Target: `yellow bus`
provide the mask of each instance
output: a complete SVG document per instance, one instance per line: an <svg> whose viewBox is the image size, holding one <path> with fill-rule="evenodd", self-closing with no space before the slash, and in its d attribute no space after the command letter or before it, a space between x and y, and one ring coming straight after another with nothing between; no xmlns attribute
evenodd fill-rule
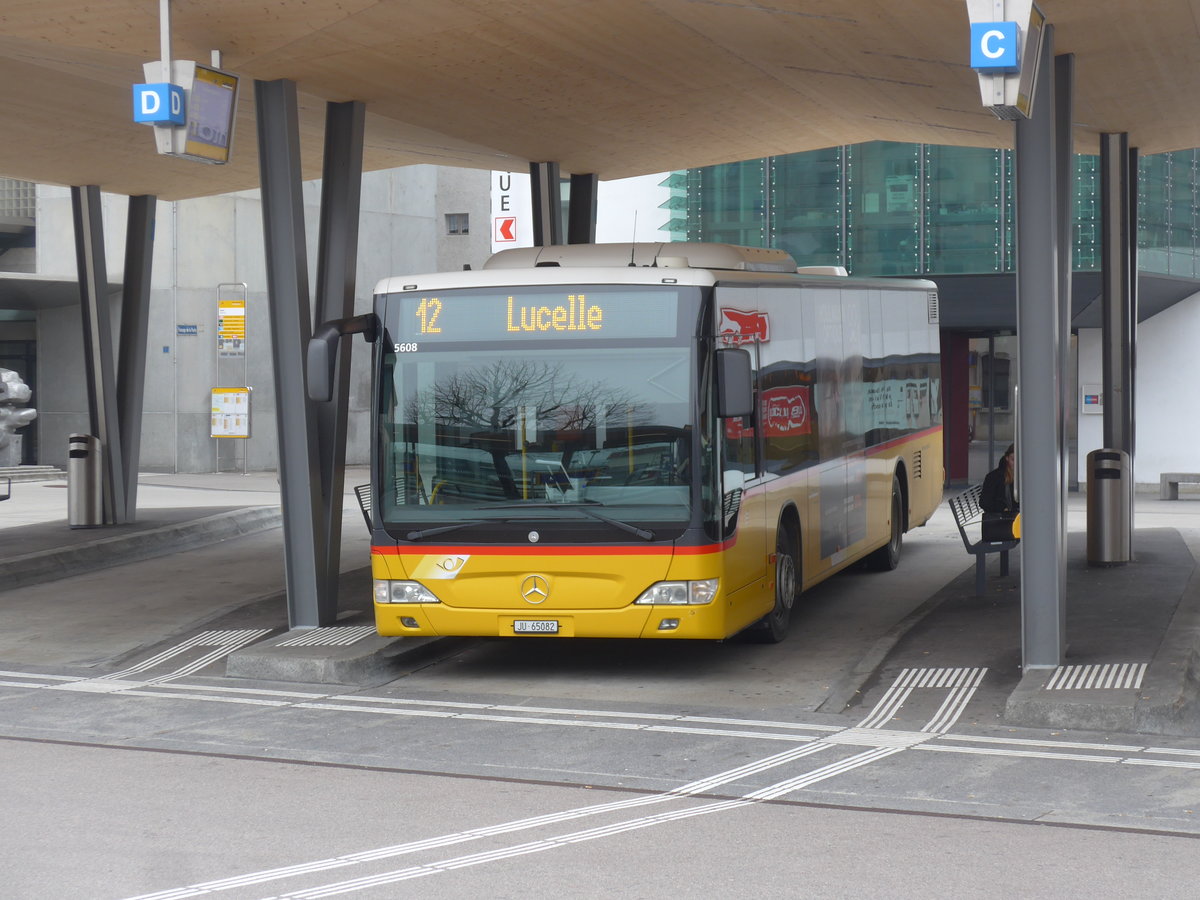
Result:
<svg viewBox="0 0 1200 900"><path fill-rule="evenodd" d="M310 356L310 379L320 379L338 335L369 326L376 339L371 506L375 619L380 635L534 636L722 639L744 631L768 643L783 640L800 592L860 560L885 571L898 565L905 530L925 523L942 497L943 474L936 286L927 281L874 280L803 271L782 251L717 244L559 245L501 251L480 270L385 279L377 286L373 314L324 326L325 355Z"/></svg>

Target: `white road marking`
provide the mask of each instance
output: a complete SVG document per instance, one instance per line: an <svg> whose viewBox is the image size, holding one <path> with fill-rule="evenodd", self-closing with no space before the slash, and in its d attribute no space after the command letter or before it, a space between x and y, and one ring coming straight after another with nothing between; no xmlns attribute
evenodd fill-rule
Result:
<svg viewBox="0 0 1200 900"><path fill-rule="evenodd" d="M1105 664L1066 666L1056 668L1043 689L1048 690L1108 689L1140 689L1148 666L1146 663L1113 663Z"/></svg>
<svg viewBox="0 0 1200 900"><path fill-rule="evenodd" d="M947 730L959 717L981 682L986 668L967 668L907 669L902 670L868 715L859 724L858 728L881 728L895 716L916 689L949 689L949 695L938 712L921 730L928 732L941 732Z"/></svg>
<svg viewBox="0 0 1200 900"><path fill-rule="evenodd" d="M373 625L367 626L334 626L308 629L275 644L278 647L329 646L348 646L358 641L377 634L377 628Z"/></svg>
<svg viewBox="0 0 1200 900"><path fill-rule="evenodd" d="M47 685L50 689L102 693L130 692L150 685L159 685L194 674L211 664L270 633L270 629L241 629L205 631L121 671L91 679L75 680L57 685ZM168 673L142 681L132 681L128 676L140 674L196 649L205 649L209 651Z"/></svg>
<svg viewBox="0 0 1200 900"><path fill-rule="evenodd" d="M813 754L855 746L868 749L732 799L627 819L619 822L490 851L453 858L279 895L290 900L311 900L547 850L692 817L728 811L779 798L910 749L1019 758L1200 769L1200 760L1151 758L1142 754L1200 757L1200 750L1162 748L955 734L949 733L982 681L986 669L904 669L858 726L852 728L791 722L631 712L371 697L164 682L170 675L144 682L119 677L153 668L143 663L103 678L62 682L65 677L1 671L0 676L26 680L0 683L28 689L69 689L132 696L338 711L424 718L441 718L545 726L565 726L803 742L799 746L665 792L569 810L461 832L142 895L136 900L173 900L353 866L603 814L609 814L667 802L692 799ZM915 690L943 689L947 694L934 716L918 732L881 727L896 716ZM157 664L179 654L167 651L153 658ZM1092 749L1103 753L1068 752Z"/></svg>
<svg viewBox="0 0 1200 900"><path fill-rule="evenodd" d="M372 850L267 870L139 896L130 900L176 900L306 874L395 857L412 853L564 822L586 817L681 799L704 793L828 748L828 745L809 745L779 753L684 785L664 793L643 796L553 813Z"/></svg>
<svg viewBox="0 0 1200 900"><path fill-rule="evenodd" d="M828 737L664 793L508 823L493 829L478 829L424 841L245 875L140 897L135 900L173 900L377 860L572 819L689 797L727 785L740 779L837 746L867 744L873 748L728 801L652 815L511 847L324 885L281 895L276 900L313 900L537 852L695 816L727 811L746 805L782 797L816 783L875 762L936 736L930 733L894 732L861 727L834 733ZM684 728L673 726L571 720L465 711L479 709L479 705L452 703L453 711L307 702L296 707L391 714L527 722L539 724L598 726L647 731L665 729L727 734L726 730ZM905 670L896 681L907 688L933 686L950 688L952 698L961 688L978 686L984 670ZM966 703L946 701L934 719L952 723ZM903 693L890 691L884 695L892 712L900 707L891 699ZM864 722L878 719L873 712Z"/></svg>

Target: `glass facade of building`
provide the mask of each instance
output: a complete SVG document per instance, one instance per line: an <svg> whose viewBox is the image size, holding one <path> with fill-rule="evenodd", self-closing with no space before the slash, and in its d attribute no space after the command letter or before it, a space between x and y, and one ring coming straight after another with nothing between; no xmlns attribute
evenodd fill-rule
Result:
<svg viewBox="0 0 1200 900"><path fill-rule="evenodd" d="M784 248L802 265L836 265L861 275L983 274L1014 272L1013 151L882 142L873 142L675 172L664 182L671 190L669 223L664 228L674 240L711 241ZM1138 241L1142 271L1200 278L1200 184L1200 151L1188 150L1146 157L1139 161ZM1077 155L1075 159L1072 260L1076 271L1100 269L1100 203L1096 156Z"/></svg>

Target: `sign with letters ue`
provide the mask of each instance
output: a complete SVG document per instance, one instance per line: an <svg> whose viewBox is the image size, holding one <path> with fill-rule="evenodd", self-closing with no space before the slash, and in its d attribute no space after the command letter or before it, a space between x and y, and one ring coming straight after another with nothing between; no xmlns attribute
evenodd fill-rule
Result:
<svg viewBox="0 0 1200 900"><path fill-rule="evenodd" d="M971 23L971 68L985 72L998 73L1014 73L1020 70L1019 52L1019 24L1013 20L1008 22Z"/></svg>
<svg viewBox="0 0 1200 900"><path fill-rule="evenodd" d="M171 83L133 84L133 122L155 125L181 125L185 123L184 110L184 92L182 87Z"/></svg>

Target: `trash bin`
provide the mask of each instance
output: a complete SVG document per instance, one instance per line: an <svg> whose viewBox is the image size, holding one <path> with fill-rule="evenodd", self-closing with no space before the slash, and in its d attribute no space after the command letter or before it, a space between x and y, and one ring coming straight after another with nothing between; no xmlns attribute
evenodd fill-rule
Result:
<svg viewBox="0 0 1200 900"><path fill-rule="evenodd" d="M1090 452L1087 457L1087 559L1090 566L1113 566L1127 564L1131 559L1132 477L1129 456L1125 451L1106 448Z"/></svg>
<svg viewBox="0 0 1200 900"><path fill-rule="evenodd" d="M101 475L101 447L98 437L86 434L71 434L68 439L67 479L68 483L68 523L71 528L95 527L103 525L103 497Z"/></svg>

